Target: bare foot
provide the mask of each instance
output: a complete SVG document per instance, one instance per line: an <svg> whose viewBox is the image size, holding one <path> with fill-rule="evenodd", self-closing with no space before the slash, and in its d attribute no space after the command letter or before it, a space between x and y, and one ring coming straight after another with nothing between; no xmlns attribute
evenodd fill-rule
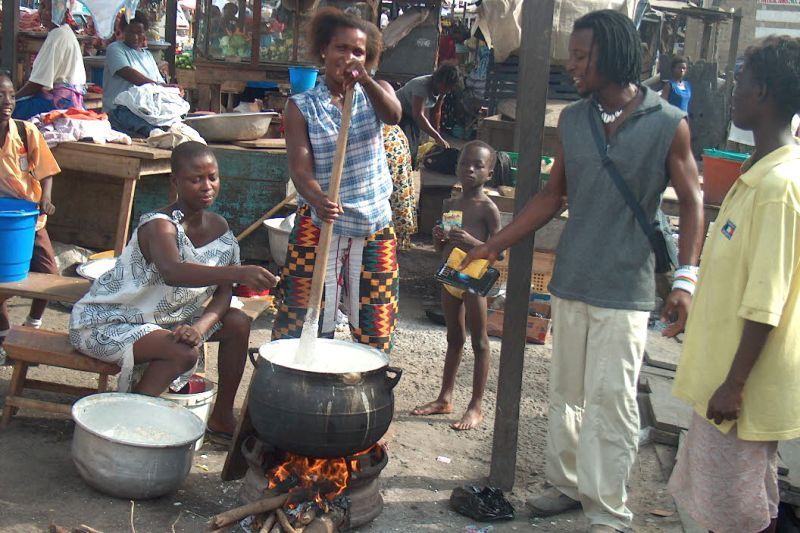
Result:
<svg viewBox="0 0 800 533"><path fill-rule="evenodd" d="M231 412L230 416L211 416L207 424L207 428L212 431L232 434L235 432L237 425L237 421Z"/></svg>
<svg viewBox="0 0 800 533"><path fill-rule="evenodd" d="M453 409L452 405L448 402L439 399L417 407L411 411L411 415L418 416L425 416L437 414L447 414L452 413Z"/></svg>
<svg viewBox="0 0 800 533"><path fill-rule="evenodd" d="M458 422L451 424L451 428L459 431L472 429L479 425L483 418L479 408L469 408Z"/></svg>

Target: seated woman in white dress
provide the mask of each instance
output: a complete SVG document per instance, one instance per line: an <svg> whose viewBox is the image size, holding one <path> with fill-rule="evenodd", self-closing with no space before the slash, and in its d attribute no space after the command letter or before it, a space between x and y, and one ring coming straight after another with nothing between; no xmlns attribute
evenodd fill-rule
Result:
<svg viewBox="0 0 800 533"><path fill-rule="evenodd" d="M172 183L178 194L177 201L153 213L145 214L113 268L94 282L89 293L73 307L70 322L70 339L75 348L89 356L121 366L120 391L131 387L133 364L149 363L141 379L131 389L135 392L155 396L164 392L177 377L193 369L199 354L198 350L205 341L219 341L219 391L208 425L210 433L227 436L234 431L236 424L232 409L235 396L244 368L249 341L250 321L241 310L230 308L233 283L241 283L257 290L273 287L278 279L260 266L240 266L239 247L224 218L207 210L218 196L220 185L217 161L208 147L201 143L187 142L176 147L171 157Z"/></svg>

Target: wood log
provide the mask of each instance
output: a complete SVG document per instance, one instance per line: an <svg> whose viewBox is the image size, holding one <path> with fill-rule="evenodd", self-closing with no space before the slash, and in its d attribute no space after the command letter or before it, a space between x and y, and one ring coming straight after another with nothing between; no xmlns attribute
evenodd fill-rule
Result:
<svg viewBox="0 0 800 533"><path fill-rule="evenodd" d="M62 526L56 525L58 524L51 523L48 530L49 533L70 533L69 529Z"/></svg>
<svg viewBox="0 0 800 533"><path fill-rule="evenodd" d="M212 528L218 529L230 524L234 523L248 516L260 514L276 510L284 505L289 495L284 494L276 497L262 499L219 514L213 517L210 523Z"/></svg>
<svg viewBox="0 0 800 533"><path fill-rule="evenodd" d="M311 507L303 511L298 514L295 520L295 526L305 526L312 522L316 518L317 514L315 508Z"/></svg>
<svg viewBox="0 0 800 533"><path fill-rule="evenodd" d="M289 522L288 518L281 508L278 508L275 513L277 517L278 522L280 525L284 533L296 533L296 531Z"/></svg>
<svg viewBox="0 0 800 533"><path fill-rule="evenodd" d="M269 533L272 529L275 524L277 519L275 513L271 512L267 517L264 523L260 529L259 533Z"/></svg>
<svg viewBox="0 0 800 533"><path fill-rule="evenodd" d="M324 515L324 516L316 518L304 528L304 533L338 533L339 530L336 526L333 521L328 515Z"/></svg>
<svg viewBox="0 0 800 533"><path fill-rule="evenodd" d="M275 524L273 527L270 531L269 533L282 533L282 531L279 525Z"/></svg>

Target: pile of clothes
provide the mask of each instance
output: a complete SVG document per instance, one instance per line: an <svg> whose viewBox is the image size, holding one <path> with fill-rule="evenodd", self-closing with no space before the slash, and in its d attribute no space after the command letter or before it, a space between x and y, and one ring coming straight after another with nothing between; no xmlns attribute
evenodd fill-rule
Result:
<svg viewBox="0 0 800 533"><path fill-rule="evenodd" d="M56 110L34 116L31 121L41 132L47 144L51 148L63 142L78 141L87 141L99 144L110 142L130 145L132 141L128 135L113 130L106 114L77 108L70 108L66 110Z"/></svg>

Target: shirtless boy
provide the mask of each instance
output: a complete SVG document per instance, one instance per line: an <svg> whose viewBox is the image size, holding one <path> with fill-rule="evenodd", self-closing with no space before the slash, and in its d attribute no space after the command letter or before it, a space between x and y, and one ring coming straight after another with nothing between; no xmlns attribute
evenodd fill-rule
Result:
<svg viewBox="0 0 800 533"><path fill-rule="evenodd" d="M481 404L488 376L490 351L486 326L487 312L486 298L444 285L442 289L442 304L447 327L447 348L441 392L437 399L414 409L412 415L448 414L453 411L452 396L457 370L461 361L463 346L466 340L465 321L469 329L475 359L472 397L466 412L459 421L450 426L457 430L467 430L476 427L482 420ZM463 190L459 197L444 201L444 211L462 211L462 227L450 229L447 233L440 225L433 228L434 244L446 260L453 248L457 247L466 252L481 244L500 229L500 214L498 208L483 191L483 186L492 176L497 154L492 147L482 141L472 141L464 146L459 159L456 172Z"/></svg>

